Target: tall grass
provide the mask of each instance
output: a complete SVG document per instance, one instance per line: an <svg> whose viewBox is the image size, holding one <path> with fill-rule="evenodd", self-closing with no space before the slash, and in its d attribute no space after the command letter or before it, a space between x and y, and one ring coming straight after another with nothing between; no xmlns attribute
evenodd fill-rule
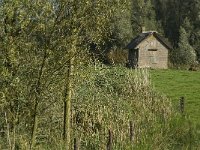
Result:
<svg viewBox="0 0 200 150"><path fill-rule="evenodd" d="M102 149L106 144L108 129L113 130L115 148L119 149L123 149L127 146L137 148L139 145L148 146L148 142L152 148L157 145L158 140L152 141L148 141L162 135L161 130L163 123L169 121L172 113L170 101L166 97L159 95L153 91L149 77L148 70L128 70L124 68L106 68L98 67L95 71L84 68L81 74L77 74L77 83L74 101L75 123L74 130L81 138L82 144L87 150L94 146L98 149ZM134 121L134 140L132 144L129 141L129 122Z"/></svg>
<svg viewBox="0 0 200 150"><path fill-rule="evenodd" d="M195 136L194 129L183 116L179 116L172 110L171 101L163 95L157 93L152 87L149 72L147 69L130 70L123 67L107 67L100 64L83 66L76 68L75 74L73 79L74 87L73 91L72 112L72 134L71 138L72 144L75 137L79 142L80 150L106 149L108 138L108 130L111 130L113 134L113 149L172 149L183 148L187 149L191 144L197 148L197 141ZM63 149L62 137L63 115L63 103L61 99L62 95L60 85L63 81L61 80L50 85L47 91L43 93L44 100L42 102L39 107L38 124L38 129L36 139L36 149ZM25 112L21 117L16 126L15 144L16 149L29 149L30 134L26 118ZM8 130L4 135L0 135L3 140L0 140L0 148L9 148ZM133 122L133 140L130 141L129 125L130 121ZM56 86L58 90L54 90ZM9 123L4 121L4 124Z"/></svg>

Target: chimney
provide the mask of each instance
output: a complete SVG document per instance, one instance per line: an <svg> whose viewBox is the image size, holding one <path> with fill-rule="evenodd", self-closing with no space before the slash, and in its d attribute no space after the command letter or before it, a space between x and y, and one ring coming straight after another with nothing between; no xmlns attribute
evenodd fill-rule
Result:
<svg viewBox="0 0 200 150"><path fill-rule="evenodd" d="M146 29L145 30L145 26L142 26L142 33L144 33Z"/></svg>

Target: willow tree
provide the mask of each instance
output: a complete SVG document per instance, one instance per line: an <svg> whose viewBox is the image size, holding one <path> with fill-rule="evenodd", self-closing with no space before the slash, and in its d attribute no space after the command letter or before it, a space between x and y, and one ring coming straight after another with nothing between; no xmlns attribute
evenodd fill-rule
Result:
<svg viewBox="0 0 200 150"><path fill-rule="evenodd" d="M14 110L16 112L10 111L14 117L8 117L13 119L13 124L22 118L18 116L23 115L27 118L21 127L25 129L24 124L29 124L31 133L30 140L30 150L34 147L36 139L36 135L38 126L39 106L43 98L42 94L44 90L42 83L44 79L43 75L46 69L46 62L48 59L49 53L52 48L52 44L49 44L51 40L51 35L53 35L54 17L53 5L49 0L43 1L32 1L26 0L28 1L13 0L15 1L3 1L1 7L1 14L2 18L1 23L1 38L2 56L1 61L6 63L2 67L1 73L5 78L5 86L1 91L6 97L6 101L12 104L9 109ZM24 112L30 112L30 116L29 113L25 115ZM6 92L8 88L11 92ZM14 134L12 139L15 140ZM7 85L6 82L10 82ZM15 131L13 128L13 134ZM8 81L6 79L11 79ZM17 110L15 109L17 106Z"/></svg>
<svg viewBox="0 0 200 150"><path fill-rule="evenodd" d="M106 2L98 0L97 1L87 0L35 0L37 1L26 0L22 1L18 0L11 0L7 1L1 1L0 39L1 50L0 61L1 63L0 68L3 86L0 87L0 91L3 98L3 111L8 110L13 113L9 115L9 123L13 121L12 126L15 121L19 123L18 126L28 132L27 136L22 137L27 141L24 143L30 143L29 149L35 148L41 121L40 120L41 113L44 103L48 103L52 99L48 99L51 95L53 90L54 99L59 100L56 96L59 91L53 86L50 93L46 84L50 80L60 81L62 87L63 115L63 140L67 149L70 149L70 138L71 102L73 87L75 83L73 83L73 75L76 70L76 64L83 61L92 44L96 45L95 50L104 51L103 46L112 41L113 29L113 17L117 8L121 7L123 3L116 0ZM52 72L56 72L59 68L64 68L60 76L55 79ZM16 121L16 118L23 120L22 122ZM20 138L23 133L18 133ZM65 83L61 83L64 77ZM14 141L10 144L14 145ZM14 134L12 139L15 139Z"/></svg>
<svg viewBox="0 0 200 150"><path fill-rule="evenodd" d="M1 117L2 126L3 125L7 126L6 130L9 148L11 149L15 149L16 124L18 118L20 105L19 98L21 88L20 85L19 71L20 61L20 53L19 55L20 49L21 39L21 34L22 30L19 23L19 18L17 17L18 11L18 9L20 5L19 1L15 0L16 1L1 1L0 10L0 17L1 15L0 24L0 45L1 49L0 56L0 74L1 78L0 80L1 84L0 88L1 98L1 110L5 115L6 122L4 122Z"/></svg>
<svg viewBox="0 0 200 150"><path fill-rule="evenodd" d="M109 38L113 33L112 19L114 15L115 10L121 5L117 0L109 1L104 1L96 0L98 1L88 0L75 0L66 2L57 3L58 9L61 15L57 17L62 19L58 26L61 30L63 34L61 37L60 41L65 44L63 46L68 50L66 53L66 58L68 59L68 63L66 67L66 73L64 90L63 99L64 104L63 131L63 140L65 144L65 149L70 149L70 137L71 121L70 123L71 117L71 104L73 85L73 77L75 65L74 66L74 61L79 61L80 53L85 56L91 44L96 45L96 50L99 50L103 52L102 45L105 45L110 39Z"/></svg>

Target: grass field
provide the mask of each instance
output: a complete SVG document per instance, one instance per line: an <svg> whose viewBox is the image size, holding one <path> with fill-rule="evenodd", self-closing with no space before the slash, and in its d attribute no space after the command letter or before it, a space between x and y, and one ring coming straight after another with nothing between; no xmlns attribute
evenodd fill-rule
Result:
<svg viewBox="0 0 200 150"><path fill-rule="evenodd" d="M185 109L186 113L190 116L193 122L200 124L200 72L187 71L179 70L151 70L151 78L154 86L156 90L168 96L172 101L175 107L178 108L180 96L184 96L186 101L185 104Z"/></svg>

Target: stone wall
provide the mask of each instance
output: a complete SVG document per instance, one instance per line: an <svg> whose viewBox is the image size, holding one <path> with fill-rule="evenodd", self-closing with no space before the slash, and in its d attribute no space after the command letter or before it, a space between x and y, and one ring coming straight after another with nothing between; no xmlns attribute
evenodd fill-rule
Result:
<svg viewBox="0 0 200 150"><path fill-rule="evenodd" d="M146 39L139 44L136 48L140 49L139 50L138 67L141 68L145 67L156 68L167 69L168 67L168 49L159 41L152 35Z"/></svg>

